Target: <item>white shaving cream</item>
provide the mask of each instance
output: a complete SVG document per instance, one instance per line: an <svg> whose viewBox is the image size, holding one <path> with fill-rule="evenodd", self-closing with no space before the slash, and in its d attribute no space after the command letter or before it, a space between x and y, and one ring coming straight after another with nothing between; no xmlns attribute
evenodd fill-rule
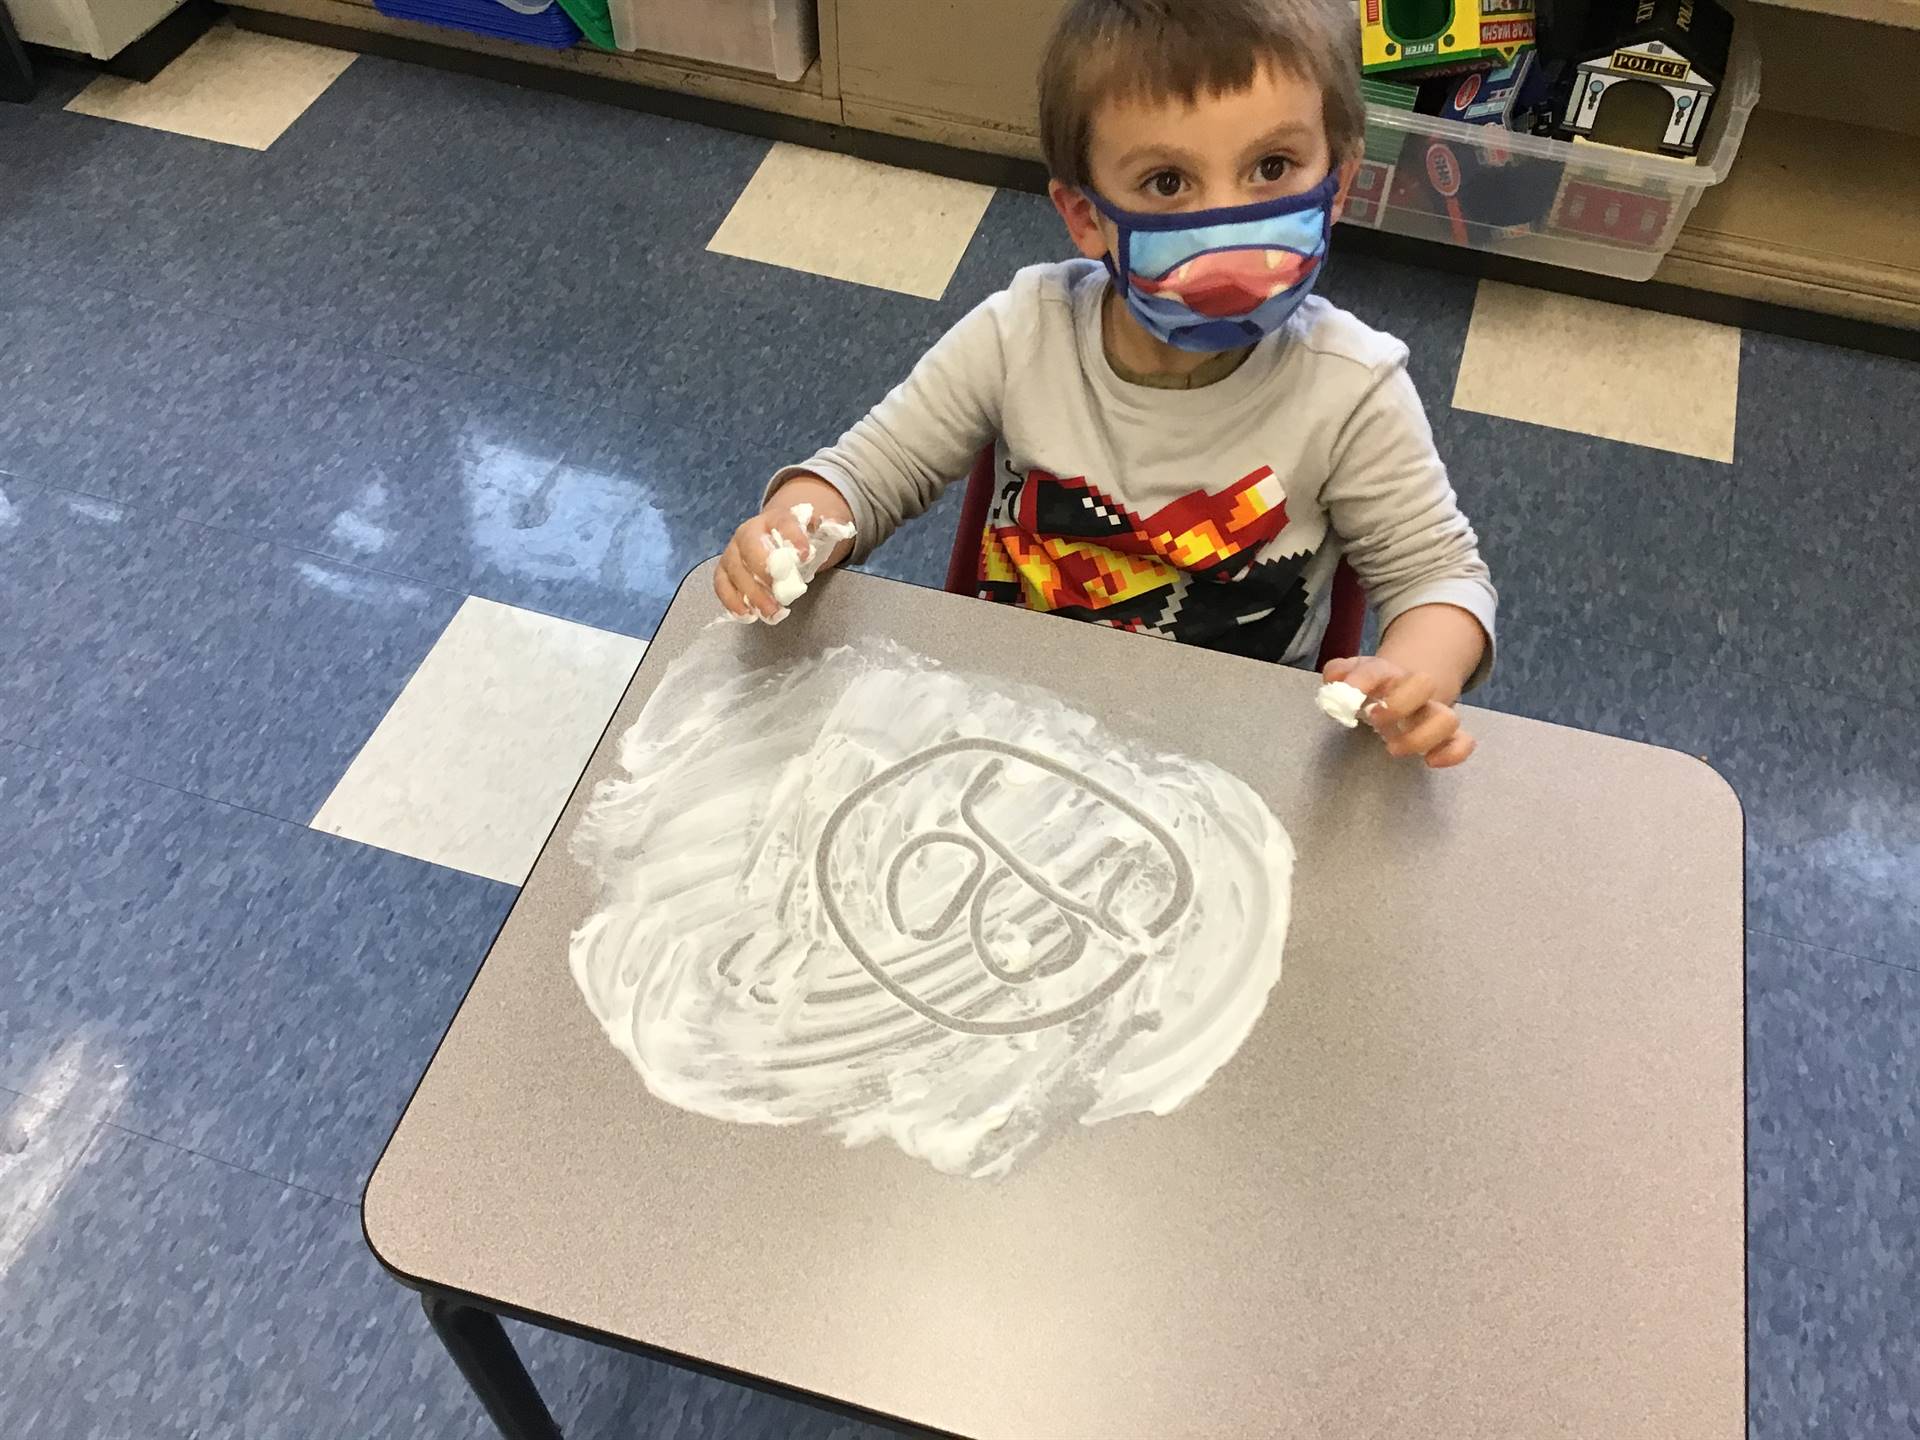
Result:
<svg viewBox="0 0 1920 1440"><path fill-rule="evenodd" d="M1278 979L1289 910L1292 846L1274 815L1246 784L1212 765L1140 752L1050 695L946 672L884 641L743 674L725 627L708 630L672 669L619 747L620 776L600 785L572 839L573 852L602 882L602 908L572 936L571 969L591 1009L655 1096L688 1110L739 1123L820 1125L854 1146L884 1137L949 1174L997 1176L1060 1125L1171 1111L1198 1092L1248 1037Z"/></svg>
<svg viewBox="0 0 1920 1440"><path fill-rule="evenodd" d="M1317 693L1317 703L1323 713L1347 729L1357 728L1360 717L1370 699L1366 692L1344 682L1333 682L1322 686Z"/></svg>
<svg viewBox="0 0 1920 1440"><path fill-rule="evenodd" d="M791 514L807 537L807 548L803 553L782 531L774 530L766 537L769 589L780 609L770 617L762 617L754 609L737 619L749 622L764 618L767 623L777 625L789 617L792 607L806 592L838 544L853 538L856 532L852 525L832 520L815 520L813 505L803 502L791 507Z"/></svg>

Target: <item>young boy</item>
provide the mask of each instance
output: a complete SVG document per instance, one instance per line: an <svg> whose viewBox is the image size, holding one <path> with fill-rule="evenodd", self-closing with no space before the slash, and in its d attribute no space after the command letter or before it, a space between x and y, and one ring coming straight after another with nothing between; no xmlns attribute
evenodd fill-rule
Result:
<svg viewBox="0 0 1920 1440"><path fill-rule="evenodd" d="M1383 625L1377 655L1334 662L1326 672L1372 697L1365 715L1393 752L1441 769L1464 761L1474 748L1451 706L1488 668L1497 600L1405 369L1406 347L1310 293L1364 145L1357 31L1350 0L1073 0L1054 36L1041 73L1041 124L1053 199L1083 260L1026 269L952 329L893 392L835 445L773 477L762 513L738 529L715 580L720 601L738 617L777 615L767 568L779 534L805 556L809 533L793 510L854 528L826 563L865 556L993 443L999 484L985 534L979 591L985 597L1276 662L1310 662L1324 634L1331 581L1343 555L1355 568Z"/></svg>

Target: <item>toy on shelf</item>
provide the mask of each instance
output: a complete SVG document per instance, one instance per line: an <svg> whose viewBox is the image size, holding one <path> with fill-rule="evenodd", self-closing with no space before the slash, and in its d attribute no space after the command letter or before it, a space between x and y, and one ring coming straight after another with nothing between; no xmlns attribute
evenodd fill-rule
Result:
<svg viewBox="0 0 1920 1440"><path fill-rule="evenodd" d="M1386 203L1403 217L1431 216L1434 223L1418 227L1417 232L1436 239L1444 237L1459 245L1491 245L1533 232L1545 220L1553 204L1562 168L1511 153L1491 132L1486 140L1458 144L1435 136L1409 135L1396 166Z"/></svg>
<svg viewBox="0 0 1920 1440"><path fill-rule="evenodd" d="M1734 20L1716 0L1597 0L1588 15L1588 38L1573 54L1577 66L1559 130L1563 137L1689 158L1697 153L1713 101L1726 77Z"/></svg>
<svg viewBox="0 0 1920 1440"><path fill-rule="evenodd" d="M1349 189L1341 218L1347 222L1376 228L1381 224L1404 139L1402 132L1385 126L1367 125L1364 158ZM1420 93L1419 85L1363 76L1361 83L1362 95L1371 109L1414 112Z"/></svg>
<svg viewBox="0 0 1920 1440"><path fill-rule="evenodd" d="M1607 182L1570 169L1566 173L1554 202L1548 224L1553 232L1579 239L1646 248L1659 246L1674 217L1675 192L1659 185L1636 186L1621 182Z"/></svg>
<svg viewBox="0 0 1920 1440"><path fill-rule="evenodd" d="M1511 62L1534 38L1533 0L1360 0L1363 72L1369 75L1415 70L1431 74L1489 68Z"/></svg>
<svg viewBox="0 0 1920 1440"><path fill-rule="evenodd" d="M1437 112L1440 118L1471 124L1506 127L1510 124L1515 105L1535 61L1534 51L1526 50L1505 64L1491 71L1470 73L1462 77L1429 82L1441 90Z"/></svg>

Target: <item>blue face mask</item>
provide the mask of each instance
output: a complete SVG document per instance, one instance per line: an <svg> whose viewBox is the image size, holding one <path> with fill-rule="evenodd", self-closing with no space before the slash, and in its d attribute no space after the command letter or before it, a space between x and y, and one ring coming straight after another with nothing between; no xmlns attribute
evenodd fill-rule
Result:
<svg viewBox="0 0 1920 1440"><path fill-rule="evenodd" d="M1090 189L1086 197L1118 228L1118 254L1106 256L1107 266L1136 319L1152 334L1167 344L1192 352L1215 353L1250 345L1279 330L1313 291L1328 250L1338 179L1337 171L1309 192L1262 203L1200 212L1149 214L1119 210Z"/></svg>

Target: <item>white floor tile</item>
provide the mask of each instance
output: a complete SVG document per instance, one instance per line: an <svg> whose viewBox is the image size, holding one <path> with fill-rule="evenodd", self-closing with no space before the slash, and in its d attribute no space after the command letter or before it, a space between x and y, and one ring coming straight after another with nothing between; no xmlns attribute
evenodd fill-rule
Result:
<svg viewBox="0 0 1920 1440"><path fill-rule="evenodd" d="M354 60L353 53L235 29L224 23L213 28L150 82L139 83L103 75L94 80L66 106L68 111L263 151L291 126Z"/></svg>
<svg viewBox="0 0 1920 1440"><path fill-rule="evenodd" d="M638 665L645 642L472 597L464 604L311 823L314 828L514 885L523 882Z"/></svg>
<svg viewBox="0 0 1920 1440"><path fill-rule="evenodd" d="M1740 330L1689 319L1487 281L1481 282L1452 401L1457 408L1728 463L1733 460L1741 343Z"/></svg>
<svg viewBox="0 0 1920 1440"><path fill-rule="evenodd" d="M994 194L991 188L783 143L774 145L707 248L714 252L930 299L941 299Z"/></svg>

